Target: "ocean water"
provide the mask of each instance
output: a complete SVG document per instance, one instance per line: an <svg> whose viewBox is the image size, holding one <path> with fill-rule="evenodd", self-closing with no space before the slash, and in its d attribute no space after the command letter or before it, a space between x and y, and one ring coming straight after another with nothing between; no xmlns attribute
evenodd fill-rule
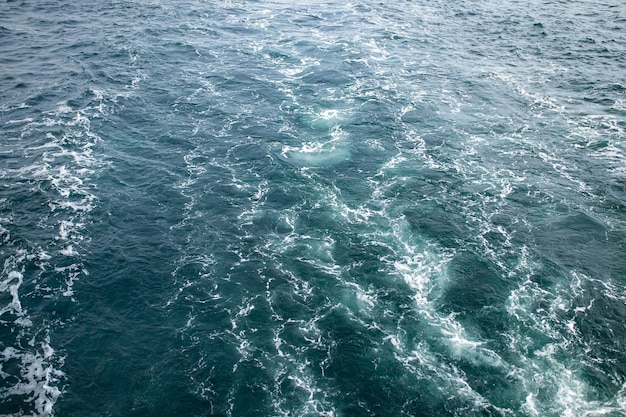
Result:
<svg viewBox="0 0 626 417"><path fill-rule="evenodd" d="M626 8L621 0L526 1L259 1L141 0L90 2L15 0L0 5L0 416L626 416Z"/></svg>

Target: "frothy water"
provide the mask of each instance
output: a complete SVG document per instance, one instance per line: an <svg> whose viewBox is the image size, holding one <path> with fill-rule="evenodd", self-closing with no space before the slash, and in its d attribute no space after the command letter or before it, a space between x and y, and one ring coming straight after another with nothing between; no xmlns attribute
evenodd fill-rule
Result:
<svg viewBox="0 0 626 417"><path fill-rule="evenodd" d="M64 416L68 415L491 416L626 416L625 292L626 184L625 88L626 16L620 3L447 3L183 2L119 1L104 5L9 2L0 10L0 50L6 64L0 71L0 177L2 181L0 224L0 415Z"/></svg>

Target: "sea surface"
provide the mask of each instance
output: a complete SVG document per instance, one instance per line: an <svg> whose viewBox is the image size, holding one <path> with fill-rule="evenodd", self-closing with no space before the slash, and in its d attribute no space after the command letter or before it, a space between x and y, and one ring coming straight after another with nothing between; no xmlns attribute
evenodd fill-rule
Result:
<svg viewBox="0 0 626 417"><path fill-rule="evenodd" d="M130 0L126 1L2 0L0 10L0 416L76 417L129 416L535 416L539 417L626 416L626 8L622 0L523 1L294 1Z"/></svg>

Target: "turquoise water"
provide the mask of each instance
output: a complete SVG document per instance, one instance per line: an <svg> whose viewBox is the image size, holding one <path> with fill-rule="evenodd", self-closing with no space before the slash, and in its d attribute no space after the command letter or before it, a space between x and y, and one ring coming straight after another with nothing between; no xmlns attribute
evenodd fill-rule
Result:
<svg viewBox="0 0 626 417"><path fill-rule="evenodd" d="M0 416L626 416L626 10L620 0L556 2L393 1L389 2L184 1L162 2L146 0L85 3L17 0L0 5Z"/></svg>

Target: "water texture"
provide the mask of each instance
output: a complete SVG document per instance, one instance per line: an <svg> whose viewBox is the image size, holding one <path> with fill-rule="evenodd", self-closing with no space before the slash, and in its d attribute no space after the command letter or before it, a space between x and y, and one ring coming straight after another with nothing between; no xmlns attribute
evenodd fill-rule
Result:
<svg viewBox="0 0 626 417"><path fill-rule="evenodd" d="M626 416L626 9L620 0L528 1L406 1L372 2L143 0L86 2L16 0L0 5L0 416Z"/></svg>

